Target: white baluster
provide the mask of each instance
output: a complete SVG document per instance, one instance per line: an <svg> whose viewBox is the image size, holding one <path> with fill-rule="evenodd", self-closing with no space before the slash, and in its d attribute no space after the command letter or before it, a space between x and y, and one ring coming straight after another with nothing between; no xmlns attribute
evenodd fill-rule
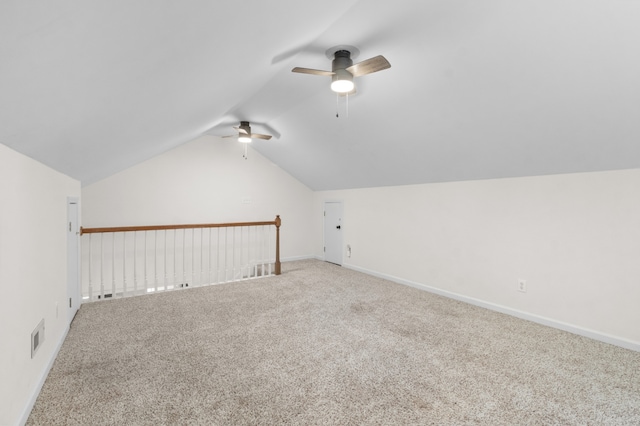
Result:
<svg viewBox="0 0 640 426"><path fill-rule="evenodd" d="M93 300L93 287L92 266L93 261L92 256L92 235L94 234L89 234L89 257L88 264L89 282L89 286L88 293L90 302L91 301Z"/></svg>
<svg viewBox="0 0 640 426"><path fill-rule="evenodd" d="M126 269L126 234L124 231L122 234L122 242L123 240L122 249L122 260L123 264L122 268L123 274L123 297L127 297L127 290Z"/></svg>
<svg viewBox="0 0 640 426"><path fill-rule="evenodd" d="M187 276L186 275L187 271L185 265L185 258L184 253L185 247L187 244L187 240L186 238L187 232L184 228L182 231L182 285L186 284L187 280Z"/></svg>
<svg viewBox="0 0 640 426"><path fill-rule="evenodd" d="M147 256L147 237L148 231L144 231L144 273L145 293L148 293L149 287L148 283L147 264L148 261Z"/></svg>
<svg viewBox="0 0 640 426"><path fill-rule="evenodd" d="M100 287L100 294L99 298L105 299L104 298L104 281L103 260L103 234L100 234Z"/></svg>
<svg viewBox="0 0 640 426"><path fill-rule="evenodd" d="M111 297L114 298L116 297L116 293L115 274L115 234L111 234L112 244L112 260L111 258L112 266L112 288Z"/></svg>
<svg viewBox="0 0 640 426"><path fill-rule="evenodd" d="M137 287L137 233L135 230L133 233L134 244L133 257L134 266L133 275L134 295L137 295L138 292Z"/></svg>
<svg viewBox="0 0 640 426"><path fill-rule="evenodd" d="M191 258L192 262L191 269L191 278L192 286L195 286L195 234L195 230L196 229L192 228L191 237Z"/></svg>

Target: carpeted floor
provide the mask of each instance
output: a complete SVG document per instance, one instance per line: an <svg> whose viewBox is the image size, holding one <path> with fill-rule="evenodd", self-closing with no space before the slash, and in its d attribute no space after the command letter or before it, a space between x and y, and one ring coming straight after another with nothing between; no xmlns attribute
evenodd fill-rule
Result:
<svg viewBox="0 0 640 426"><path fill-rule="evenodd" d="M506 425L640 425L640 353L630 351L386 281L323 262L310 260L284 263L282 276L82 305L31 414L27 424L96 425L252 424L355 425L365 424L442 425L471 424Z"/></svg>

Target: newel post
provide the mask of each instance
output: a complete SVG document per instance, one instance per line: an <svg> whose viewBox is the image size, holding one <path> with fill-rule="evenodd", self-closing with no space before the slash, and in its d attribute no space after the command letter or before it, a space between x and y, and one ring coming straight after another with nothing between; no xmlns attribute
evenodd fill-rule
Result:
<svg viewBox="0 0 640 426"><path fill-rule="evenodd" d="M275 262L275 274L280 276L281 272L280 251L279 249L280 247L279 238L279 229L281 225L281 220L279 215L277 215L275 220L276 232L276 248L275 257L276 255Z"/></svg>

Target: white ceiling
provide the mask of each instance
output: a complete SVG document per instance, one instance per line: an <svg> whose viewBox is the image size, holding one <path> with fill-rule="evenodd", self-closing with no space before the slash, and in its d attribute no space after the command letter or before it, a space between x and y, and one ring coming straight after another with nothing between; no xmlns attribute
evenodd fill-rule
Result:
<svg viewBox="0 0 640 426"><path fill-rule="evenodd" d="M314 190L335 189L620 169L640 167L640 1L628 0L394 0L326 0L308 3L297 0L83 1L5 1L0 2L0 142L88 185L206 133L217 135L231 134L238 120L251 120L254 132L280 134L279 139L253 141L252 147ZM349 98L348 118L345 99L340 100L341 118L336 118L336 96L329 88L330 78L290 73L294 66L329 69L331 65L324 52L335 45L355 45L361 52L355 63L382 53L392 65L391 69L357 78L358 94Z"/></svg>

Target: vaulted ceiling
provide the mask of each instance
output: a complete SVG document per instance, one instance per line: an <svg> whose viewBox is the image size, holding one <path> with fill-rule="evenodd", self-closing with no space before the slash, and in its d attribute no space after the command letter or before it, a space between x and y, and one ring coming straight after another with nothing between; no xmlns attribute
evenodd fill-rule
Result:
<svg viewBox="0 0 640 426"><path fill-rule="evenodd" d="M204 134L229 135L239 120L251 121L255 132L277 134L271 141L253 140L252 147L314 190L351 188L632 168L640 167L640 2L628 0L552 0L531 1L489 0L325 0L316 3L294 0L92 1L0 1L0 142L88 185ZM330 78L291 73L293 66L322 69L332 67L324 51L338 45L353 45L361 51L355 62L381 54L389 60L392 68L356 79L358 94L339 100L329 88Z"/></svg>

